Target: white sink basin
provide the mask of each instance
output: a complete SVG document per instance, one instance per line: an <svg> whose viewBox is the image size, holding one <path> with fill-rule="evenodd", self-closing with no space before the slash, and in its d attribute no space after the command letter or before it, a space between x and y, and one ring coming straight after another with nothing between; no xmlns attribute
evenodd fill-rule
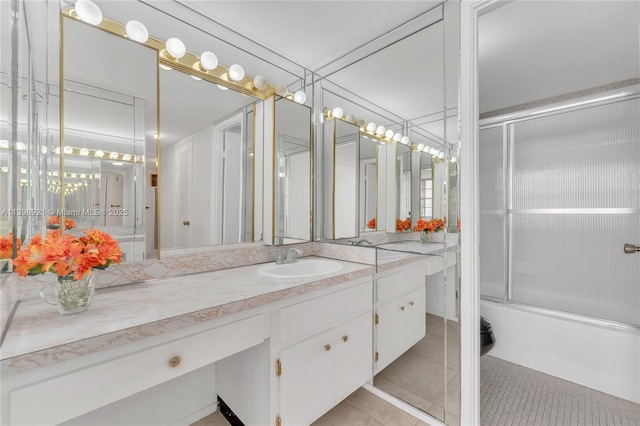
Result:
<svg viewBox="0 0 640 426"><path fill-rule="evenodd" d="M272 263L261 266L257 271L262 276L273 278L307 278L320 275L337 272L343 269L343 265L339 262L323 259L300 259L293 263L279 265Z"/></svg>

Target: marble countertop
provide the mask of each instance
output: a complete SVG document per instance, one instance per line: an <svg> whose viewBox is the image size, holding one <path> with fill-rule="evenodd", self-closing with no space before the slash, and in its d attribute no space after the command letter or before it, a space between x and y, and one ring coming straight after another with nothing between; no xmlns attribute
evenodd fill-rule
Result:
<svg viewBox="0 0 640 426"><path fill-rule="evenodd" d="M335 273L304 279L277 279L263 277L256 272L260 264L164 279L100 290L96 294L89 310L79 314L60 316L54 307L38 299L19 302L0 349L0 359L20 371L94 352L118 345L264 305L283 299L332 286L375 273L375 266L343 261L337 261L343 264L343 269Z"/></svg>

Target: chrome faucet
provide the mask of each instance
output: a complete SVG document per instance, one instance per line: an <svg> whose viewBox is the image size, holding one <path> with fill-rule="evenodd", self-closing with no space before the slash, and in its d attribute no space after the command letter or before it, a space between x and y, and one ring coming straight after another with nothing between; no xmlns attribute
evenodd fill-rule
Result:
<svg viewBox="0 0 640 426"><path fill-rule="evenodd" d="M283 254L279 249L275 248L274 248L270 250L276 253L275 261L277 265L282 264L286 263L285 262L285 260Z"/></svg>
<svg viewBox="0 0 640 426"><path fill-rule="evenodd" d="M287 252L286 258L283 263L293 263L297 261L298 256L302 256L303 253L301 249L297 248L290 248Z"/></svg>
<svg viewBox="0 0 640 426"><path fill-rule="evenodd" d="M363 239L358 241L354 244L357 246L366 245L364 244L372 246L373 244L372 242L366 239Z"/></svg>

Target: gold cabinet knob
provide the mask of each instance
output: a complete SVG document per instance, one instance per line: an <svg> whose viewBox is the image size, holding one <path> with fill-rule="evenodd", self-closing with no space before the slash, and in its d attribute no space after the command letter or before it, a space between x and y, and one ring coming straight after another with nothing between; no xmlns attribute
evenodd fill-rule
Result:
<svg viewBox="0 0 640 426"><path fill-rule="evenodd" d="M178 356L174 356L169 359L169 366L172 368L174 368L180 365L181 361L181 358Z"/></svg>
<svg viewBox="0 0 640 426"><path fill-rule="evenodd" d="M190 221L186 220L187 221L183 221L183 225L188 226L190 225Z"/></svg>
<svg viewBox="0 0 640 426"><path fill-rule="evenodd" d="M402 311L406 310L405 309L405 306L401 306L400 309Z"/></svg>
<svg viewBox="0 0 640 426"><path fill-rule="evenodd" d="M348 341L348 336L346 335L345 334L342 338L343 341L346 342Z"/></svg>
<svg viewBox="0 0 640 426"><path fill-rule="evenodd" d="M413 306L415 304L413 303L415 302L411 301L410 300L409 305Z"/></svg>
<svg viewBox="0 0 640 426"><path fill-rule="evenodd" d="M330 351L331 347L331 345L330 344L326 344L324 347L326 351Z"/></svg>

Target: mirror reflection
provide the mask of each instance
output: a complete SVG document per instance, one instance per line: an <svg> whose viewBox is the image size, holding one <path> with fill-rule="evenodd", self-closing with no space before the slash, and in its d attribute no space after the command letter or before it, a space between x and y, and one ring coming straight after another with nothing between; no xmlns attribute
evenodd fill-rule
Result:
<svg viewBox="0 0 640 426"><path fill-rule="evenodd" d="M69 232L78 233L87 228L99 228L117 238L125 261L141 260L154 255L155 223L152 216L149 222L145 207L152 203L145 196L147 176L152 170L145 171L145 157L149 160L155 159L156 142L153 135L157 130L157 83L155 77L157 62L154 50L66 18L63 21L63 38L64 90L63 94L64 128L64 179L51 175L50 189L59 192L64 201L47 220L47 228L54 229L64 226L60 223L61 209L67 219L64 225ZM54 147L54 154L60 154L60 147Z"/></svg>
<svg viewBox="0 0 640 426"><path fill-rule="evenodd" d="M160 111L160 191L161 221L160 231L162 252L169 254L171 250L214 245L257 241L261 236L254 236L253 228L254 162L254 142L255 126L262 126L254 118L253 105L256 100L231 90L223 90L217 85L175 70L160 70L160 95L162 100Z"/></svg>
<svg viewBox="0 0 640 426"><path fill-rule="evenodd" d="M359 169L359 185L360 189L359 198L359 228L360 232L368 232L386 229L384 217L386 206L386 160L387 146L369 137L362 135L360 139L359 160L360 160Z"/></svg>
<svg viewBox="0 0 640 426"><path fill-rule="evenodd" d="M329 122L334 126L333 132L334 146L334 174L333 183L334 189L333 212L334 221L333 238L350 238L358 236L358 195L358 167L360 131L358 126L340 119L335 119Z"/></svg>
<svg viewBox="0 0 640 426"><path fill-rule="evenodd" d="M411 230L412 171L412 152L409 146L401 144L396 144L396 163L395 168L396 172L395 177L396 199L396 232L403 232Z"/></svg>
<svg viewBox="0 0 640 426"><path fill-rule="evenodd" d="M275 103L275 131L273 167L274 165L274 204L273 208L274 220L274 245L288 244L311 240L311 148L311 112L310 108L284 98L278 98Z"/></svg>

